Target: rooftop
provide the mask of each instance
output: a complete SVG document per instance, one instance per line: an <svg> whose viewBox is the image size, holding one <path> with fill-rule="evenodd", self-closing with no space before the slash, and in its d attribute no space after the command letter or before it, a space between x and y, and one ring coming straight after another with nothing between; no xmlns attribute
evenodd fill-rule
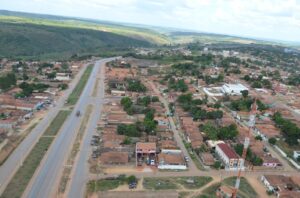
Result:
<svg viewBox="0 0 300 198"><path fill-rule="evenodd" d="M224 143L219 143L218 145L217 143L217 148L218 146L229 159L238 159L239 157L233 149L226 144Z"/></svg>

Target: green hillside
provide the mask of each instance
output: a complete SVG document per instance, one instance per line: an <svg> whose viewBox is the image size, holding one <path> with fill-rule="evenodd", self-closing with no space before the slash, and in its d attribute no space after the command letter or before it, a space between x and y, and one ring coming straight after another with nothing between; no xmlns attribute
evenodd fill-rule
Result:
<svg viewBox="0 0 300 198"><path fill-rule="evenodd" d="M132 47L145 47L158 44L166 44L169 42L167 37L152 30L144 28L136 28L113 23L90 20L72 18L55 16L5 11L0 11L0 57L16 58L37 59L67 58L75 54L83 55L88 54L100 54L119 51L125 52Z"/></svg>
<svg viewBox="0 0 300 198"><path fill-rule="evenodd" d="M182 44L194 42L207 43L237 43L248 44L252 43L259 44L274 44L295 47L299 47L299 45L295 46L290 44L275 43L252 39L226 35L182 31L172 28L163 28L144 25L138 25L77 18L38 14L25 13L0 10L0 57L31 59L66 59L75 54L80 56L89 55L118 55L126 52L133 47L143 47L159 45Z"/></svg>
<svg viewBox="0 0 300 198"><path fill-rule="evenodd" d="M112 33L88 29L65 27L40 25L25 23L8 23L0 22L0 57L35 57L50 56L57 57L70 56L77 53L83 54L86 53L96 53L108 48L119 48L117 49L139 46L150 46L149 42L144 41Z"/></svg>

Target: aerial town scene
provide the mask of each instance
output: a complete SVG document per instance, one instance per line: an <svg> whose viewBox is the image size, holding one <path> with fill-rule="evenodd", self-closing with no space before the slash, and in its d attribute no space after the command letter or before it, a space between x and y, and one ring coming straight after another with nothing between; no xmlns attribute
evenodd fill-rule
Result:
<svg viewBox="0 0 300 198"><path fill-rule="evenodd" d="M0 198L79 198L83 197L92 198L154 198L300 198L300 2L296 0L287 1L251 0L247 2L239 0L231 1L187 0L169 1L143 0L139 2L113 0L109 3L101 0L73 1L62 1L60 6L57 0L27 1L17 0L19 4L0 2ZM210 14L207 20L201 19L197 22L184 11L194 13L196 17L206 16L207 11L196 15L204 8L210 10L219 10L218 14ZM182 19L191 20L184 27L180 19L171 19L165 16L175 17L179 8ZM214 21L229 8L233 9L233 14L228 14L223 20ZM233 30L226 23L236 17ZM132 11L131 15L123 18L119 14ZM252 35L243 33L252 28ZM61 7L68 7L65 12L61 12ZM261 17L260 23L255 20L257 16ZM108 9L115 15L107 15ZM244 26L246 22L254 26ZM288 12L282 17L279 13ZM274 34L267 36L271 30Z"/></svg>

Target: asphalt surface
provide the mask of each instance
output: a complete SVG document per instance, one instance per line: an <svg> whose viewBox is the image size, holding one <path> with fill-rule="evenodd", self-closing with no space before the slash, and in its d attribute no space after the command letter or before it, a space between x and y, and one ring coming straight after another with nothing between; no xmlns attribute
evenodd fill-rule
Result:
<svg viewBox="0 0 300 198"><path fill-rule="evenodd" d="M63 106L65 101L76 85L85 70L80 70L78 74L76 75L74 79L69 85L69 89L65 90L60 98L55 103L55 107L50 108L47 114L37 125L27 136L11 154L5 162L0 168L0 194L2 194L12 177L21 165L30 151L37 142L50 123L61 109Z"/></svg>
<svg viewBox="0 0 300 198"><path fill-rule="evenodd" d="M104 59L97 62L94 67L90 77L80 97L71 114L67 119L61 129L59 133L52 144L38 169L35 173L23 196L24 197L32 198L33 197L56 197L57 193L57 189L63 167L73 143L76 137L76 132L80 125L82 117L77 117L76 113L79 109L82 115L84 115L87 106L93 101L91 96L96 82L97 72L102 64L109 59Z"/></svg>
<svg viewBox="0 0 300 198"><path fill-rule="evenodd" d="M99 83L96 97L93 97L92 101L91 101L94 106L93 111L87 126L87 130L84 135L78 155L76 162L73 168L73 173L71 177L70 185L68 189L67 197L74 198L84 197L85 188L86 184L89 179L89 167L88 160L91 155L91 148L90 144L93 134L96 134L97 123L100 118L104 96L105 87L104 86L104 75L105 71L103 66L99 68L104 62L103 61L97 62L99 71L95 71L95 76L99 79Z"/></svg>

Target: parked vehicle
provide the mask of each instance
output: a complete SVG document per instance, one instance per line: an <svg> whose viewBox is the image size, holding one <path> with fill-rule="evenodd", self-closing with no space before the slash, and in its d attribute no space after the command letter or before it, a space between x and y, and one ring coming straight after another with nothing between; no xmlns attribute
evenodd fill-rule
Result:
<svg viewBox="0 0 300 198"><path fill-rule="evenodd" d="M155 160L153 159L151 160L150 161L150 165L155 165Z"/></svg>
<svg viewBox="0 0 300 198"><path fill-rule="evenodd" d="M128 184L129 188L129 189L133 189L137 187L137 182L135 181L133 182L132 182Z"/></svg>

